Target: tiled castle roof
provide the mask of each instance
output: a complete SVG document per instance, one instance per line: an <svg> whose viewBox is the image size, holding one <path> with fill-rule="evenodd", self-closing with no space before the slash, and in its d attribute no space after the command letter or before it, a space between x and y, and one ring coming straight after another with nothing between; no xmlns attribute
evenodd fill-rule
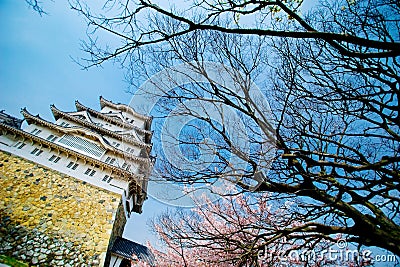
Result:
<svg viewBox="0 0 400 267"><path fill-rule="evenodd" d="M23 120L16 118L4 112L4 110L1 110L0 113L0 122L8 125L15 128L20 129Z"/></svg>
<svg viewBox="0 0 400 267"><path fill-rule="evenodd" d="M121 237L117 237L113 244L111 251L111 253L118 255L122 257L130 260L134 260L138 259L144 261L151 266L155 266L155 258L152 252L145 246Z"/></svg>

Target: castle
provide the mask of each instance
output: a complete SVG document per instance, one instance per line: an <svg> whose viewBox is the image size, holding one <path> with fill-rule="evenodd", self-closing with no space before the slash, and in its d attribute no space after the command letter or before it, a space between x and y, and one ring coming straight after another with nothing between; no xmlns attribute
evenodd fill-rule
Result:
<svg viewBox="0 0 400 267"><path fill-rule="evenodd" d="M123 261L119 256L129 260L129 255L124 256L122 249L127 246L135 252L135 244L122 238L124 227L132 212L141 213L143 202L146 198L148 178L153 164L150 154L152 133L150 129L152 118L138 113L129 106L115 103L100 97L100 112L75 101L76 111L64 112L52 105L51 109L56 122L48 121L23 109L21 112L28 125L22 129L22 121L0 111L0 253L22 261L34 266L110 266L123 266ZM141 253L146 258L145 247Z"/></svg>

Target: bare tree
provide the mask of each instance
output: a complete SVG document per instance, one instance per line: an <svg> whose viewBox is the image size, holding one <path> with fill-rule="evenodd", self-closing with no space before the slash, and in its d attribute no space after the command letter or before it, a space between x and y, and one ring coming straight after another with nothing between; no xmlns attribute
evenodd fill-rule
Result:
<svg viewBox="0 0 400 267"><path fill-rule="evenodd" d="M43 9L42 2L37 0L25 0L25 1L28 5L29 6L36 12L41 16L45 14L47 14L45 10Z"/></svg>
<svg viewBox="0 0 400 267"><path fill-rule="evenodd" d="M206 86L191 79L197 90L176 84L175 91L165 90L164 83L152 85L160 89L166 100L163 107L168 110L176 111L174 103L195 100L201 103L202 112L188 105L172 114L178 116L190 116L201 121L190 126L190 130L181 136L173 135L176 139L175 145L197 148L209 134L211 128L217 135L211 149L202 149L201 153L209 155L209 162L202 161L198 164L177 165L164 157L159 157L159 173L171 180L192 183L214 182L217 177L234 181L244 189L270 193L269 200L289 199L295 201L297 209L292 211L292 215L302 225L275 231L275 236L265 236L265 242L279 236L302 240L306 238L315 242L332 239L332 235L341 234L349 241L368 246L378 246L399 254L397 241L399 230L399 137L398 104L399 80L396 59L364 59L346 58L316 41L273 40L269 42L222 34L211 33L202 37L216 54L212 59L241 70L242 75L232 72L241 92L222 85L209 74L202 64L192 64L193 69L207 77L212 86ZM255 148L248 154L248 148L241 145L220 121L236 121L228 117L220 105L226 105L235 109L252 131L249 138ZM250 80L269 73L267 91L274 101L270 101L274 120L263 117L258 102L247 94ZM194 49L184 41L171 41L175 56L189 64L193 59L201 60L208 55L207 49ZM273 142L272 135L278 152L271 167L268 150L260 149L265 142ZM161 60L155 50L153 59L162 67L173 65L173 60ZM239 166L230 164L232 153L241 159ZM252 60L242 47L249 47L256 56ZM269 47L274 47L276 54L271 58L261 51L271 51ZM212 103L217 116L210 120L211 114L208 103ZM172 71L169 76L172 80L178 74ZM236 131L235 136L243 137L244 133ZM196 51L197 58L193 58L192 50ZM256 180L256 187L248 180Z"/></svg>
<svg viewBox="0 0 400 267"><path fill-rule="evenodd" d="M187 3L178 3L169 7L163 7L161 3L156 3L150 0L128 1L109 0L105 2L104 9L111 11L109 17L92 11L80 1L72 2L72 8L86 16L91 30L102 29L121 39L124 45L104 50L100 48L94 40L86 44L87 51L92 55L90 61L94 64L100 64L106 60L122 56L131 51L143 46L163 43L171 39L182 37L186 37L191 33L201 30L210 30L232 34L288 37L298 39L315 39L324 41L333 49L339 51L342 55L357 58L382 58L398 56L400 52L398 39L391 34L399 30L396 16L400 10L397 1L392 0L356 1L340 1L335 3L339 8L350 12L357 21L352 27L343 24L341 16L349 14L337 13L332 17L322 19L326 22L321 23L301 14L302 1L297 0L281 1L255 1L251 0L227 1L194 1ZM374 19L378 24L371 25ZM183 9L175 6L184 5ZM327 28L327 24L335 25Z"/></svg>

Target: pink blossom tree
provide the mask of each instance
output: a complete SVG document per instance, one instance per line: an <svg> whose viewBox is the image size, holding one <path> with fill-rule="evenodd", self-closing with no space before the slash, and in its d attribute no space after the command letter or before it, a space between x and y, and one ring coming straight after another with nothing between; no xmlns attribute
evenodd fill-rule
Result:
<svg viewBox="0 0 400 267"><path fill-rule="evenodd" d="M296 209L296 204L286 201L282 203L275 202L276 206L271 205L268 199L268 194L241 194L222 198L218 201L212 203L205 197L200 201L208 203L189 210L179 210L175 212L167 212L153 220L154 230L164 245L163 252L150 246L157 259L157 266L163 267L172 266L268 266L306 266L335 266L354 265L357 260L340 257L330 257L321 252L328 248L334 246L339 236L326 236L316 237L315 233L305 231L302 234L299 228L311 223L295 221L293 215L293 209ZM361 258L358 262L358 266L365 265ZM282 232L280 236L275 232Z"/></svg>

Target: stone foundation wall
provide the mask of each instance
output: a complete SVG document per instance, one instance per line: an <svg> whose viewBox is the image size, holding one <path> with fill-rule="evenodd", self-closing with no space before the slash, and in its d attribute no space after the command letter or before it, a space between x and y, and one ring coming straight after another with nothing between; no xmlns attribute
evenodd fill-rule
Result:
<svg viewBox="0 0 400 267"><path fill-rule="evenodd" d="M116 222L114 227L115 218L121 218L121 196L95 187L79 180L41 166L13 155L0 151L0 254L4 254L23 261L34 266L99 266L104 259L112 236L123 230L124 220Z"/></svg>

